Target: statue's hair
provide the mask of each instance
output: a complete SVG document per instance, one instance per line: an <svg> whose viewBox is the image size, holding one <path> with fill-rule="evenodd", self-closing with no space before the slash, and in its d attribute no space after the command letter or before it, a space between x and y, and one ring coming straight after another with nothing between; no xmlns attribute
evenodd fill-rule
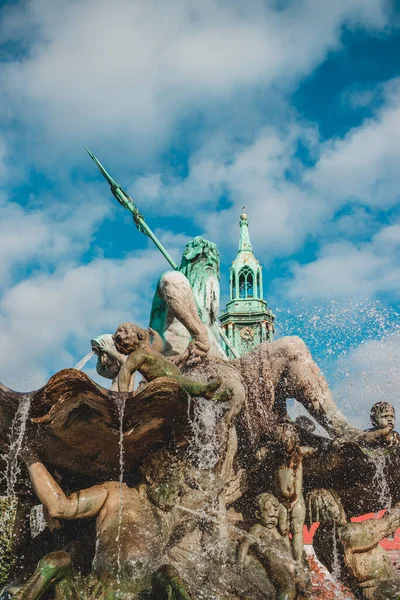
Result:
<svg viewBox="0 0 400 600"><path fill-rule="evenodd" d="M335 490L321 489L313 489L307 496L307 517L308 515L307 524L309 528L313 523L322 521L321 514L322 516L322 510L330 506L334 503L338 506L343 516L345 515L341 501Z"/></svg>
<svg viewBox="0 0 400 600"><path fill-rule="evenodd" d="M212 267L215 272L218 279L220 278L220 262L219 253L216 244L205 239L197 235L190 243L186 244L181 263L178 270L183 273L188 279L193 287L194 282L192 277L192 273L195 263L200 260L205 264L203 265Z"/></svg>
<svg viewBox="0 0 400 600"><path fill-rule="evenodd" d="M257 510L262 508L266 501L272 504L277 508L279 508L280 504L278 500L274 495L270 493L265 492L260 494L256 497L256 502Z"/></svg>
<svg viewBox="0 0 400 600"><path fill-rule="evenodd" d="M371 409L370 413L370 417L371 423L375 426L379 426L379 424L378 419L381 413L385 410L391 410L395 415L395 409L393 405L385 401L381 401L374 404Z"/></svg>
<svg viewBox="0 0 400 600"><path fill-rule="evenodd" d="M140 340L150 340L150 334L148 330L143 328L136 324L128 322L124 322L117 327L116 332L122 327L130 329L133 332L135 332Z"/></svg>

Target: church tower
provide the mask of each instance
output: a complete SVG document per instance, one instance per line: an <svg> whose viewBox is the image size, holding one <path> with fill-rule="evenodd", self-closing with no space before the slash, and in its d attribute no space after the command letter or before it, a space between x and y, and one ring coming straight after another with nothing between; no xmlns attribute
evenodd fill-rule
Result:
<svg viewBox="0 0 400 600"><path fill-rule="evenodd" d="M238 254L230 269L230 299L227 304L219 319L222 327L229 340L241 356L262 342L273 340L274 324L275 315L267 308L267 304L263 297L263 285L262 268L253 253L248 227L248 219L243 206L240 218L240 236ZM232 353L226 347L225 349L229 357Z"/></svg>

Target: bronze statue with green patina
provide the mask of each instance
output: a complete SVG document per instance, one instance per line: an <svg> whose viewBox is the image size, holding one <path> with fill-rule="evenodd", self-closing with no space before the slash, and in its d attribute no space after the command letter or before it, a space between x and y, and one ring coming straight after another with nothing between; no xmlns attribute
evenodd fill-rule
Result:
<svg viewBox="0 0 400 600"><path fill-rule="evenodd" d="M218 401L228 401L232 395L230 390L217 391L221 384L221 379L214 379L207 383L184 377L178 367L151 346L149 331L131 323L123 323L117 329L114 335L115 346L120 353L130 355L121 368L118 377L118 387L120 392L129 391L132 374L138 371L149 382L161 377L168 377L179 382L184 390L192 397L201 397Z"/></svg>
<svg viewBox="0 0 400 600"><path fill-rule="evenodd" d="M97 542L93 568L99 580L99 592L95 599L114 600L118 598L129 598L153 585L153 599L191 600L189 595L176 569L166 565L158 572L159 563L175 524L180 524L180 515L175 515L174 508L182 495L185 467L177 457L163 450L149 456L144 462L142 469L144 480L141 484L131 487L117 481L108 481L69 495L65 493L38 457L27 447L21 453L26 464L35 494L52 518L71 520L96 517ZM37 600L52 586L58 586L58 598L65 600L78 600L79 596L76 590L69 555L61 551L49 554L43 557L32 576L12 597L16 600ZM150 572L155 573L152 583Z"/></svg>

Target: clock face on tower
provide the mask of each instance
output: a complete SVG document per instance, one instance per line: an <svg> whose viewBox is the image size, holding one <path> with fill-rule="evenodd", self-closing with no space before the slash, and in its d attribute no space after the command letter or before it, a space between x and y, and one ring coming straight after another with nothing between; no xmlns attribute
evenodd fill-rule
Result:
<svg viewBox="0 0 400 600"><path fill-rule="evenodd" d="M245 327L240 331L240 335L243 340L248 342L253 340L254 336L254 330L250 327Z"/></svg>

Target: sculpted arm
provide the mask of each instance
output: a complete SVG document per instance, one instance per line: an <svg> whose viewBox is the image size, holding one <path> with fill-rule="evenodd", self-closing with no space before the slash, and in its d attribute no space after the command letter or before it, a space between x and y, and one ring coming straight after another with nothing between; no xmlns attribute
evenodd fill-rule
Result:
<svg viewBox="0 0 400 600"><path fill-rule="evenodd" d="M300 446L299 449L302 458L303 457L312 456L317 454L318 453L318 449L313 447L307 446Z"/></svg>
<svg viewBox="0 0 400 600"><path fill-rule="evenodd" d="M250 548L253 543L250 539L246 538L241 543L239 547L238 554L238 563L242 568L245 564L247 555ZM253 537L258 538L260 537L261 529L258 523L251 528L250 533Z"/></svg>
<svg viewBox="0 0 400 600"><path fill-rule="evenodd" d="M383 539L397 530L400 526L400 508L394 508L390 514L386 513L381 519L365 521L361 523L349 523L342 532L340 537L345 546L355 551L365 551L371 549Z"/></svg>
<svg viewBox="0 0 400 600"><path fill-rule="evenodd" d="M47 510L51 518L74 519L96 516L104 505L108 495L108 489L104 486L96 486L73 494L67 497L63 491L42 463L36 460L26 461L33 489L38 498Z"/></svg>
<svg viewBox="0 0 400 600"><path fill-rule="evenodd" d="M366 431L361 434L356 438L356 442L369 444L373 443L380 438L384 438L392 432L392 427L385 427L385 428L370 430L372 431Z"/></svg>
<svg viewBox="0 0 400 600"><path fill-rule="evenodd" d="M138 349L128 356L126 361L121 368L118 377L118 390L121 392L128 392L130 386L132 375L139 369L143 362L143 358L142 354Z"/></svg>

